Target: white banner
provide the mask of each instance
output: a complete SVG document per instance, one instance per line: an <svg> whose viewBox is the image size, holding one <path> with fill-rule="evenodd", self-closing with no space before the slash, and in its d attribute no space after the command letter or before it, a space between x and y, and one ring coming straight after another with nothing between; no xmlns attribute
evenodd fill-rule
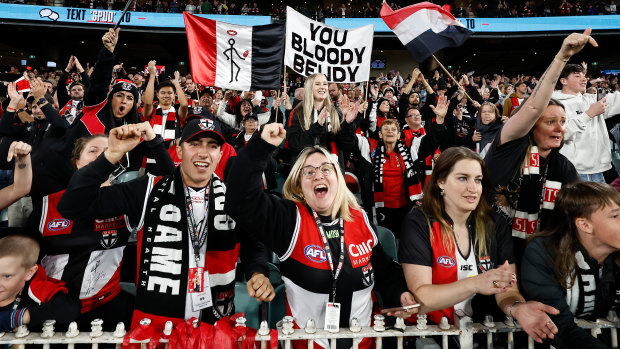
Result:
<svg viewBox="0 0 620 349"><path fill-rule="evenodd" d="M374 29L374 25L368 25L352 30L348 30L332 27L310 19L299 13L290 7L287 8L285 64L297 73L304 76L320 73L324 74L329 82L347 83L367 81L369 78Z"/></svg>

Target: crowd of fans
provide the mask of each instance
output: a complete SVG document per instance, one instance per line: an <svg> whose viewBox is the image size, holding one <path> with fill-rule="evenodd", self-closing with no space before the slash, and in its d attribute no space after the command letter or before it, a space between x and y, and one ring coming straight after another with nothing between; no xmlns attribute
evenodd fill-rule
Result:
<svg viewBox="0 0 620 349"><path fill-rule="evenodd" d="M260 15L270 15L275 19L282 19L286 17L286 5L291 6L308 17L321 21L327 18L378 18L382 4L370 2L356 6L350 3L327 2L323 4L309 5L297 3L285 4L265 4L254 2L239 2L232 0L137 0L132 11L167 13L180 13L184 11L196 14ZM614 0L605 1L585 0L530 1L520 2L501 0L497 1L471 1L439 2L440 5L449 4L452 13L456 18L517 17L566 16L597 15L612 15L617 14L617 8ZM126 1L120 0L67 0L65 6L81 8L120 10L124 8ZM390 7L394 10L401 8L399 3L389 2ZM21 0L18 0L14 3L25 3Z"/></svg>
<svg viewBox="0 0 620 349"><path fill-rule="evenodd" d="M0 115L0 165L4 182L0 192L0 208L8 208L8 226L0 239L0 273L11 280L0 299L0 332L25 324L38 328L45 319L54 318L60 327L74 320L87 327L94 318L101 318L109 330L119 321L134 329L145 316L158 331L170 319L180 332L196 317L206 326L233 316L236 279L244 280L249 295L267 303L276 296L267 261L277 262L286 292L287 311L301 328L312 318L320 328L347 327L353 318L368 327L374 307L405 307L387 314L408 317L416 312L426 313L433 324L465 314L480 322L486 315L514 318L538 343L546 340L558 348L605 348L608 344L576 326L574 319L603 317L620 303L619 237L620 181L612 163L610 141L617 143L620 87L616 76L591 77L586 64L568 61L586 45L597 46L589 31L567 37L543 76L476 75L472 73L411 70L407 75L391 71L359 84L330 84L324 75L289 76L282 90L237 91L196 84L191 75L159 72L156 60L147 61L145 72L115 63L119 31L110 29L102 38L103 46L92 66L72 55L63 71L11 69L4 73ZM376 232L383 231L399 241L398 252L386 250ZM120 289L120 281L136 282L136 297ZM338 317L325 316L326 307L338 308ZM366 338L359 346L367 349L373 344ZM382 294L380 303L371 295L373 290Z"/></svg>

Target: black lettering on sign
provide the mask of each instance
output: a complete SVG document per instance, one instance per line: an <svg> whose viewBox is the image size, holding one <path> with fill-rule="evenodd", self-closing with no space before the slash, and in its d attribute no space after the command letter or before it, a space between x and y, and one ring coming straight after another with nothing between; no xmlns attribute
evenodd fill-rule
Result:
<svg viewBox="0 0 620 349"><path fill-rule="evenodd" d="M302 37L298 34L294 32L292 34L292 40L291 45L292 43L292 48L296 51L301 52L302 50Z"/></svg>
<svg viewBox="0 0 620 349"><path fill-rule="evenodd" d="M466 23L467 29L475 29L475 19L466 19Z"/></svg>

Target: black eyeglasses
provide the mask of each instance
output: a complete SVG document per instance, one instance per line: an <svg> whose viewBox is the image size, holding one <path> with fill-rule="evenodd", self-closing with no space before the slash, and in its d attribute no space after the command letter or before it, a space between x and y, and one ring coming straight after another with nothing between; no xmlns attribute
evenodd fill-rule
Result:
<svg viewBox="0 0 620 349"><path fill-rule="evenodd" d="M329 176L333 171L334 173L335 169L334 164L325 162L318 167L310 166L311 165L306 166L301 169L301 173L304 178L313 178L316 176L317 170L320 170L324 177L325 176Z"/></svg>

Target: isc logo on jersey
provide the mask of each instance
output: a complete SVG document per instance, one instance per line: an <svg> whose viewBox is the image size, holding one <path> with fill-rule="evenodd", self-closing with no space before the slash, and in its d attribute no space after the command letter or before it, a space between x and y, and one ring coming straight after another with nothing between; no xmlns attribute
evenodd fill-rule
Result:
<svg viewBox="0 0 620 349"><path fill-rule="evenodd" d="M47 228L51 231L57 231L62 230L70 226L70 221L66 219L54 219L48 223Z"/></svg>
<svg viewBox="0 0 620 349"><path fill-rule="evenodd" d="M304 255L310 260L314 262L320 263L326 261L326 254L325 249L316 245L309 245L304 248Z"/></svg>
<svg viewBox="0 0 620 349"><path fill-rule="evenodd" d="M453 258L444 255L438 258L437 261L439 265L446 268L450 268L454 266L455 266L455 262Z"/></svg>

